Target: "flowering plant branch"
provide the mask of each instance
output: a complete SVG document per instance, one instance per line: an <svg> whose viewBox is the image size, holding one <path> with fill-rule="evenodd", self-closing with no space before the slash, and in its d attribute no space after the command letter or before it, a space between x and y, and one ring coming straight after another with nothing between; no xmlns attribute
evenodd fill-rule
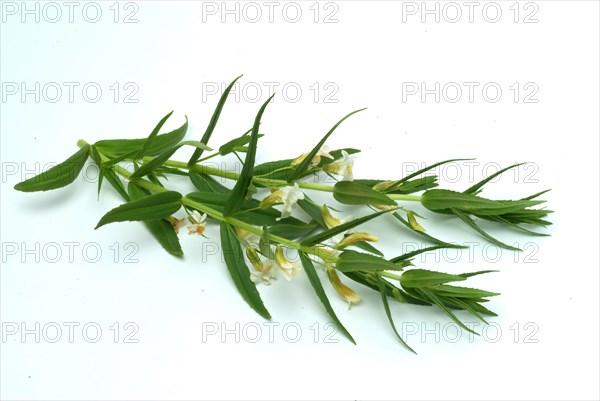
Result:
<svg viewBox="0 0 600 401"><path fill-rule="evenodd" d="M344 335L355 341L339 320L327 296L315 264L322 266L331 285L349 305L357 304L362 298L346 284L349 280L380 293L384 311L396 336L411 351L396 329L389 305L390 298L401 303L435 306L464 329L477 335L456 316L455 310L464 310L486 323L484 316L497 316L484 305L496 293L452 284L489 271L454 274L412 268L414 257L423 252L444 248L465 248L428 235L417 219L419 214L396 202L418 202L432 212L455 216L490 242L502 248L519 251L484 231L474 218L491 221L534 235L547 235L531 230L528 226L546 226L550 224L545 218L551 211L537 207L545 201L537 200L545 191L517 200L490 200L478 195L489 181L519 164L503 169L461 192L438 189L437 176L422 176L433 168L459 159L443 161L396 180L353 179L353 154L360 152L355 149L331 150L325 143L340 124L363 109L350 113L333 126L312 150L293 159L281 160L255 165L261 119L272 97L261 106L251 130L213 150L208 144L229 94L238 77L225 89L201 141L183 140L188 128L187 120L179 129L160 135L162 127L172 113L166 114L146 139L104 139L91 145L80 139L78 151L64 162L37 176L17 184L14 189L25 192L44 191L63 187L73 182L90 157L100 169L98 192L106 180L126 201L104 215L95 228L116 222L142 221L165 250L176 257L183 257L178 235L180 228L186 224L189 235L203 235L208 221L219 223L222 249L227 268L238 290L249 306L267 320L271 317L257 290L257 284L269 285L277 276L276 268L288 281L304 271L325 309ZM369 220L391 216L401 225L424 238L431 246L387 259L373 244L380 241L374 234L356 229ZM357 219L335 217L333 208L316 203L308 196L307 191L329 192L341 204L362 205L373 210L368 214ZM201 163L214 157L244 153L245 157L241 173L220 169ZM164 186L164 180L170 175L186 176L197 190L185 195ZM316 173L324 173L341 179L331 186L301 180ZM172 156L183 146L194 147L193 155L187 162L172 160ZM299 254L300 264L291 262L284 254L285 248L294 250ZM224 187L215 176L235 181L233 188ZM293 217L295 208L303 210L304 218ZM175 216L182 208L185 216Z"/></svg>

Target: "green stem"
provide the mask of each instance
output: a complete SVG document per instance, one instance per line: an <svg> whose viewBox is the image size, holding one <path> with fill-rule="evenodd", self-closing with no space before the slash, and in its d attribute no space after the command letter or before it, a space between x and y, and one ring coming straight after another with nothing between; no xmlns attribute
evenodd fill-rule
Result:
<svg viewBox="0 0 600 401"><path fill-rule="evenodd" d="M235 226L260 236L264 235L262 229L232 217L226 217L220 212L199 202L195 201L184 196L181 201L183 206L195 209L206 214L213 219ZM320 251L317 247L308 247L282 237L268 233L269 239L274 242L293 248L329 261L334 262L333 257ZM168 189L139 177L131 177L132 174L120 165L116 164L110 167L119 175L141 187L155 193L166 192ZM88 143L80 139L77 143L79 147L83 147ZM108 160L104 155L100 154L103 161Z"/></svg>
<svg viewBox="0 0 600 401"><path fill-rule="evenodd" d="M379 274L384 277L390 278L396 280L400 280L400 276L396 274L390 273L384 271L380 271Z"/></svg>
<svg viewBox="0 0 600 401"><path fill-rule="evenodd" d="M167 160L164 166L190 170L200 174L207 174L233 180L237 180L240 178L240 174L234 172L221 169L214 167L201 164L197 164L189 166L185 162L173 160ZM297 182L300 188L325 192L334 192L334 187L329 185L305 182ZM288 185L288 181L257 177L253 177L253 182L265 186L276 187L284 185ZM395 200L419 202L421 201L421 197L416 195L394 194L388 194L387 196ZM144 157L144 162L147 162L153 159L152 157Z"/></svg>

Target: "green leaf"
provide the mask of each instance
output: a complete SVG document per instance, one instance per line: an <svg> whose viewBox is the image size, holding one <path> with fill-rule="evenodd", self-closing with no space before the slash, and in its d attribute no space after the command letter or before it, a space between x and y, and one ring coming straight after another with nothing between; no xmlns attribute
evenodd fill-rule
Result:
<svg viewBox="0 0 600 401"><path fill-rule="evenodd" d="M465 223L474 229L491 243L501 248L509 250L517 251L521 251L521 249L511 246L500 241L490 235L482 229L467 215L456 209L451 209L451 211Z"/></svg>
<svg viewBox="0 0 600 401"><path fill-rule="evenodd" d="M409 260L422 253L439 249L443 249L448 248L447 246L443 245L437 245L435 246L427 247L415 250L401 255L391 259L389 260L393 263L396 263Z"/></svg>
<svg viewBox="0 0 600 401"><path fill-rule="evenodd" d="M101 170L102 174L111 185L126 201L130 201L130 198L121 180L117 175L112 169L102 168Z"/></svg>
<svg viewBox="0 0 600 401"><path fill-rule="evenodd" d="M389 322L395 334L400 341L407 349L416 354L416 352L406 343L398 332L395 326L391 313L387 297L386 285L383 279L377 274L377 279L379 290L386 314Z"/></svg>
<svg viewBox="0 0 600 401"><path fill-rule="evenodd" d="M335 268L343 273L355 271L374 271L395 270L399 270L398 266L380 257L351 250L345 250L340 254Z"/></svg>
<svg viewBox="0 0 600 401"><path fill-rule="evenodd" d="M166 251L175 256L179 257L183 256L183 251L181 247L177 233L170 222L164 219L155 219L153 220L145 220L144 223L154 237ZM131 201L137 201L150 196L148 192L132 182L128 183L128 190Z"/></svg>
<svg viewBox="0 0 600 401"><path fill-rule="evenodd" d="M77 178L89 156L90 149L90 145L85 145L65 161L32 178L21 182L15 185L14 189L19 191L26 192L46 191L61 188L71 184Z"/></svg>
<svg viewBox="0 0 600 401"><path fill-rule="evenodd" d="M356 219L350 221L317 234L303 240L300 244L309 246L321 243L326 240L357 226L362 224L375 218L383 214L395 210L393 209L389 210L385 210L373 213L369 215Z"/></svg>
<svg viewBox="0 0 600 401"><path fill-rule="evenodd" d="M203 136L201 142L208 145L209 140L212 135L217 123L226 101L228 96L234 85L242 76L242 74L232 81L228 87L224 91L218 103L209 123ZM190 166L196 163L200 158L203 152L203 149L199 148L193 154L188 163Z"/></svg>
<svg viewBox="0 0 600 401"><path fill-rule="evenodd" d="M261 316L266 319L271 319L271 315L266 308L255 285L250 278L250 272L244 258L239 240L232 227L222 221L220 231L223 254L227 268L238 290L249 306L253 309Z"/></svg>
<svg viewBox="0 0 600 401"><path fill-rule="evenodd" d="M443 284L433 287L431 290L435 292L436 295L445 297L466 298L472 298L476 299L497 296L501 294L472 288L453 286Z"/></svg>
<svg viewBox="0 0 600 401"><path fill-rule="evenodd" d="M419 288L430 287L450 282L466 280L466 277L439 272L432 271L421 269L412 269L401 274L400 283L404 288Z"/></svg>
<svg viewBox="0 0 600 401"><path fill-rule="evenodd" d="M145 163L131 175L131 179L132 178L142 177L150 173L157 168L161 167L177 150L183 146L187 145L195 147L199 149L211 150L212 149L200 142L196 141L185 141L176 145L162 153L146 163Z"/></svg>
<svg viewBox="0 0 600 401"><path fill-rule="evenodd" d="M384 254L368 242L364 241L359 241L348 246L356 247L361 249L379 256L383 258Z"/></svg>
<svg viewBox="0 0 600 401"><path fill-rule="evenodd" d="M189 176L190 180L195 187L202 192L216 192L225 194L230 192L231 190L223 185L210 175L198 173L193 171L189 171Z"/></svg>
<svg viewBox="0 0 600 401"><path fill-rule="evenodd" d="M121 159L119 161L126 159L134 159L139 154L141 149L147 143L147 138L138 138L136 139L125 139L103 140L97 142L93 145L103 154L112 159ZM143 156L154 156L159 154L177 144L184 138L188 128L188 122L186 116L186 122L180 127L168 133L157 135L151 143L145 148ZM104 163L105 167L116 162L112 160L108 163Z"/></svg>
<svg viewBox="0 0 600 401"><path fill-rule="evenodd" d="M412 231L412 232L417 234L422 237L427 239L433 243L445 248L466 249L468 247L455 244L452 244L438 239L424 232L416 230L412 227L408 221L397 212L393 212L393 216Z"/></svg>
<svg viewBox="0 0 600 401"><path fill-rule="evenodd" d="M423 300L420 297L416 297L394 286L390 282L386 288L386 292L388 297L395 298L394 291L395 290L401 295L405 302L412 304L428 306L432 304ZM366 279L367 274L362 272L347 272L343 273L346 277L375 291L379 292L379 288L375 279L370 280L370 281ZM374 274L369 273L370 277ZM395 288L390 288L390 286Z"/></svg>
<svg viewBox="0 0 600 401"><path fill-rule="evenodd" d="M507 167L493 174L474 185L462 192L468 194L476 195L480 192L482 187L490 181L507 171L525 164L526 163L518 163L520 164L515 164Z"/></svg>
<svg viewBox="0 0 600 401"><path fill-rule="evenodd" d="M239 179L233 189L230 197L228 201L225 205L224 212L224 216L230 216L241 208L241 206L245 198L249 186L252 181L258 138L258 130L262 116L268 104L274 96L273 94L261 107L255 119L248 151Z"/></svg>
<svg viewBox="0 0 600 401"><path fill-rule="evenodd" d="M181 194L173 191L167 191L154 194L136 201L130 202L113 209L103 216L95 228L97 228L110 223L128 221L139 221L165 218L176 212L181 206Z"/></svg>
<svg viewBox="0 0 600 401"><path fill-rule="evenodd" d="M157 125L147 138L137 156L137 158L140 158L147 154L147 150L151 147L155 139L158 135L162 127L173 113L173 110L169 113L159 121ZM187 123L187 117L186 120Z"/></svg>
<svg viewBox="0 0 600 401"><path fill-rule="evenodd" d="M420 199L423 206L432 211L440 213L452 213L449 209L456 209L464 212L483 216L488 215L492 216L515 212L543 203L545 201L537 200L492 200L469 194L449 190L439 189L433 189L425 192Z"/></svg>
<svg viewBox="0 0 600 401"><path fill-rule="evenodd" d="M437 167L451 162L472 160L474 159L451 159L447 160L433 164L417 171L395 182L389 186L389 190L386 192L391 192L401 184L406 182L413 178L418 176L428 171Z"/></svg>
<svg viewBox="0 0 600 401"><path fill-rule="evenodd" d="M315 292L329 315L334 321L340 330L352 343L356 344L355 340L339 320L330 303L313 264L307 255L303 252L299 252L300 259L305 272Z"/></svg>
<svg viewBox="0 0 600 401"><path fill-rule="evenodd" d="M339 181L334 185L333 194L334 198L340 203L352 205L396 205L395 201L387 196L368 187L356 183L352 181Z"/></svg>
<svg viewBox="0 0 600 401"><path fill-rule="evenodd" d="M425 298L430 301L437 306L448 316L463 329L475 335L480 335L476 332L464 325L464 323L458 319L454 313L447 308L442 300L440 299L428 289L421 288L416 290Z"/></svg>
<svg viewBox="0 0 600 401"><path fill-rule="evenodd" d="M275 255L273 251L272 250L270 243L268 227L267 226L263 226L262 230L262 234L259 241L259 249L262 255L269 259L270 261L275 260Z"/></svg>
<svg viewBox="0 0 600 401"><path fill-rule="evenodd" d="M317 223L321 228L327 229L327 226L323 220L321 207L317 206L306 194L305 198L297 201L297 205L306 213L311 217L313 221Z"/></svg>
<svg viewBox="0 0 600 401"><path fill-rule="evenodd" d="M240 151L251 139L250 132L251 134L252 128L251 130L246 131L243 135L228 142L223 145L219 148L219 154L223 156L236 151ZM261 138L265 135L259 133L258 137Z"/></svg>
<svg viewBox="0 0 600 401"><path fill-rule="evenodd" d="M357 113L366 109L365 108L354 111L347 115L334 125L324 137L319 142L303 160L295 169L287 181L293 181L299 178L308 171L314 157L325 143L329 137L336 129L339 125L352 115Z"/></svg>

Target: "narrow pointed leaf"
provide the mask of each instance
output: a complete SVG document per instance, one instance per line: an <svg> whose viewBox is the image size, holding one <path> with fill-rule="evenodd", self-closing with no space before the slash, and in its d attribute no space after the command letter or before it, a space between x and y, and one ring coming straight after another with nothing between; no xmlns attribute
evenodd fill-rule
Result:
<svg viewBox="0 0 600 401"><path fill-rule="evenodd" d="M221 224L220 231L222 250L227 268L238 290L249 306L253 309L261 316L266 319L271 319L271 315L265 307L255 284L251 281L250 272L244 258L241 246L239 240L232 227L223 222Z"/></svg>
<svg viewBox="0 0 600 401"><path fill-rule="evenodd" d="M187 145L195 147L198 149L206 149L210 150L210 148L201 142L195 141L185 141L180 143L165 151L151 160L144 164L137 170L132 174L131 178L142 177L147 174L160 167L179 149L183 146Z"/></svg>
<svg viewBox="0 0 600 401"><path fill-rule="evenodd" d="M167 191L154 194L139 200L127 203L113 209L104 215L96 226L96 229L102 226L110 223L128 221L140 221L167 218L181 208L181 194L173 191Z"/></svg>
<svg viewBox="0 0 600 401"><path fill-rule="evenodd" d="M242 204L245 199L248 188L252 181L258 138L258 131L263 113L274 95L272 95L261 107L255 119L251 135L251 139L249 143L249 147L243 167L239 178L231 193L230 197L225 205L224 212L224 216L230 216L241 208Z"/></svg>
<svg viewBox="0 0 600 401"><path fill-rule="evenodd" d="M389 188L392 189L405 182L426 172L437 167L451 162L473 160L468 158L466 159L453 159L442 161L426 167L415 172L393 183ZM386 191L391 192L392 190Z"/></svg>
<svg viewBox="0 0 600 401"><path fill-rule="evenodd" d="M240 75L232 81L228 87L224 91L217 105L209 123L203 136L201 142L208 145L209 140L212 135L229 94L236 82L240 79L242 75ZM199 148L194 151L194 152L187 165L192 165L196 163L200 158L203 152L203 149Z"/></svg>
<svg viewBox="0 0 600 401"><path fill-rule="evenodd" d="M400 283L404 288L417 288L430 287L445 283L466 280L466 278L462 276L420 269L412 269L401 274Z"/></svg>
<svg viewBox="0 0 600 401"><path fill-rule="evenodd" d="M180 244L178 235L170 222L164 219L156 219L152 220L146 220L143 222L154 237L168 253L178 257L183 256L183 251ZM132 201L136 201L148 197L149 193L133 183L131 181L128 186L128 192Z"/></svg>
<svg viewBox="0 0 600 401"><path fill-rule="evenodd" d="M19 191L26 192L46 191L61 188L71 184L77 178L89 156L90 145L85 145L69 158L63 162L34 177L16 184L14 189Z"/></svg>
<svg viewBox="0 0 600 401"><path fill-rule="evenodd" d="M334 125L330 130L302 161L291 174L288 181L293 181L297 179L303 175L307 171L308 171L314 157L325 143L331 134L336 130L338 126L348 118L353 115L357 113L366 109L367 108L363 108L352 112L347 115Z"/></svg>
<svg viewBox="0 0 600 401"><path fill-rule="evenodd" d="M482 229L467 215L456 209L451 209L453 213L469 226L476 230L476 231L491 243L501 248L509 250L517 251L521 251L521 249L511 246L500 241L490 235Z"/></svg>
<svg viewBox="0 0 600 401"><path fill-rule="evenodd" d="M340 203L354 205L396 205L396 201L383 194L365 186L355 183L352 181L340 181L335 184L333 191L334 198Z"/></svg>
<svg viewBox="0 0 600 401"><path fill-rule="evenodd" d="M374 271L395 270L399 270L398 266L380 257L351 250L345 250L340 254L336 265L336 269L344 273L346 272L359 271Z"/></svg>
<svg viewBox="0 0 600 401"><path fill-rule="evenodd" d="M463 192L467 194L471 194L475 195L481 192L481 188L486 184L498 176L509 170L520 166L526 163L518 163L504 168L482 180L464 191Z"/></svg>
<svg viewBox="0 0 600 401"><path fill-rule="evenodd" d="M306 254L302 252L299 252L300 259L305 272L314 290L329 315L334 321L340 330L352 343L356 344L355 340L343 325L335 313L330 303L320 280L312 262Z"/></svg>
<svg viewBox="0 0 600 401"><path fill-rule="evenodd" d="M388 320L395 334L402 344L409 350L415 354L417 354L403 339L397 330L395 326L394 322L389 305L387 297L386 285L383 279L378 275L376 275L380 294Z"/></svg>
<svg viewBox="0 0 600 401"><path fill-rule="evenodd" d="M393 215L394 217L416 234L422 237L427 239L433 243L445 248L467 249L468 247L455 244L452 244L438 239L424 232L420 231L414 229L406 219L397 212L394 212Z"/></svg>
<svg viewBox="0 0 600 401"><path fill-rule="evenodd" d="M386 213L392 212L395 208L390 210L385 210L373 213L369 215L356 219L350 221L317 234L305 239L300 243L303 245L307 245L308 246L323 242L324 241L348 230L362 224Z"/></svg>
<svg viewBox="0 0 600 401"><path fill-rule="evenodd" d="M152 146L155 139L158 135L162 127L173 113L172 111L161 119L157 125L147 138L137 156L139 158L143 157L147 152L148 149Z"/></svg>

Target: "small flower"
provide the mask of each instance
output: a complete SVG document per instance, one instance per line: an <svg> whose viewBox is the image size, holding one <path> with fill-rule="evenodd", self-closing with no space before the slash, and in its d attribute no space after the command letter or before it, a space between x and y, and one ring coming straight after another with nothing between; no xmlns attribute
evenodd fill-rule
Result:
<svg viewBox="0 0 600 401"><path fill-rule="evenodd" d="M344 238L338 242L337 247L342 248L351 245L355 243L364 241L373 242L377 242L380 240L372 234L365 232L357 232L349 235Z"/></svg>
<svg viewBox="0 0 600 401"><path fill-rule="evenodd" d="M202 235L205 229L206 223L207 214L205 212L201 215L198 211L194 210L188 218L192 224L188 225L188 234L191 235L195 234Z"/></svg>
<svg viewBox="0 0 600 401"><path fill-rule="evenodd" d="M324 144L315 155L310 163L314 166L319 165L321 161L321 157L325 157L329 158L333 160L335 158L329 153L330 149L328 145ZM291 162L291 166L296 166L303 162L308 155L308 152L295 159Z"/></svg>
<svg viewBox="0 0 600 401"><path fill-rule="evenodd" d="M171 224L173 227L174 231L178 234L179 234L179 230L184 224L185 226L185 218L179 219L173 216L169 216L168 220Z"/></svg>
<svg viewBox="0 0 600 401"><path fill-rule="evenodd" d="M342 150L342 158L340 161L324 166L323 169L326 172L343 176L343 181L353 181L353 172L352 172L354 161L346 151Z"/></svg>
<svg viewBox="0 0 600 401"><path fill-rule="evenodd" d="M277 275L275 271L272 268L273 262L269 260L261 261L260 257L254 248L246 248L246 254L251 263L256 270L252 272L250 277L252 282L257 283L262 283L266 285L270 285L272 279L276 279Z"/></svg>
<svg viewBox="0 0 600 401"><path fill-rule="evenodd" d="M361 297L350 288L342 283L334 268L328 265L327 271L328 277L331 283L334 288L343 299L348 302L349 310L353 303L354 305L361 301Z"/></svg>
<svg viewBox="0 0 600 401"><path fill-rule="evenodd" d="M289 281L294 277L300 274L301 269L299 265L291 262L285 258L282 247L278 246L277 245L275 255L275 260L284 277Z"/></svg>
<svg viewBox="0 0 600 401"><path fill-rule="evenodd" d="M298 200L304 199L304 193L300 189L297 183L294 183L294 186L290 186L282 187L276 190L260 202L260 207L267 207L279 202L283 202L283 206L281 212L281 217L276 220L280 220L291 216L292 209Z"/></svg>

